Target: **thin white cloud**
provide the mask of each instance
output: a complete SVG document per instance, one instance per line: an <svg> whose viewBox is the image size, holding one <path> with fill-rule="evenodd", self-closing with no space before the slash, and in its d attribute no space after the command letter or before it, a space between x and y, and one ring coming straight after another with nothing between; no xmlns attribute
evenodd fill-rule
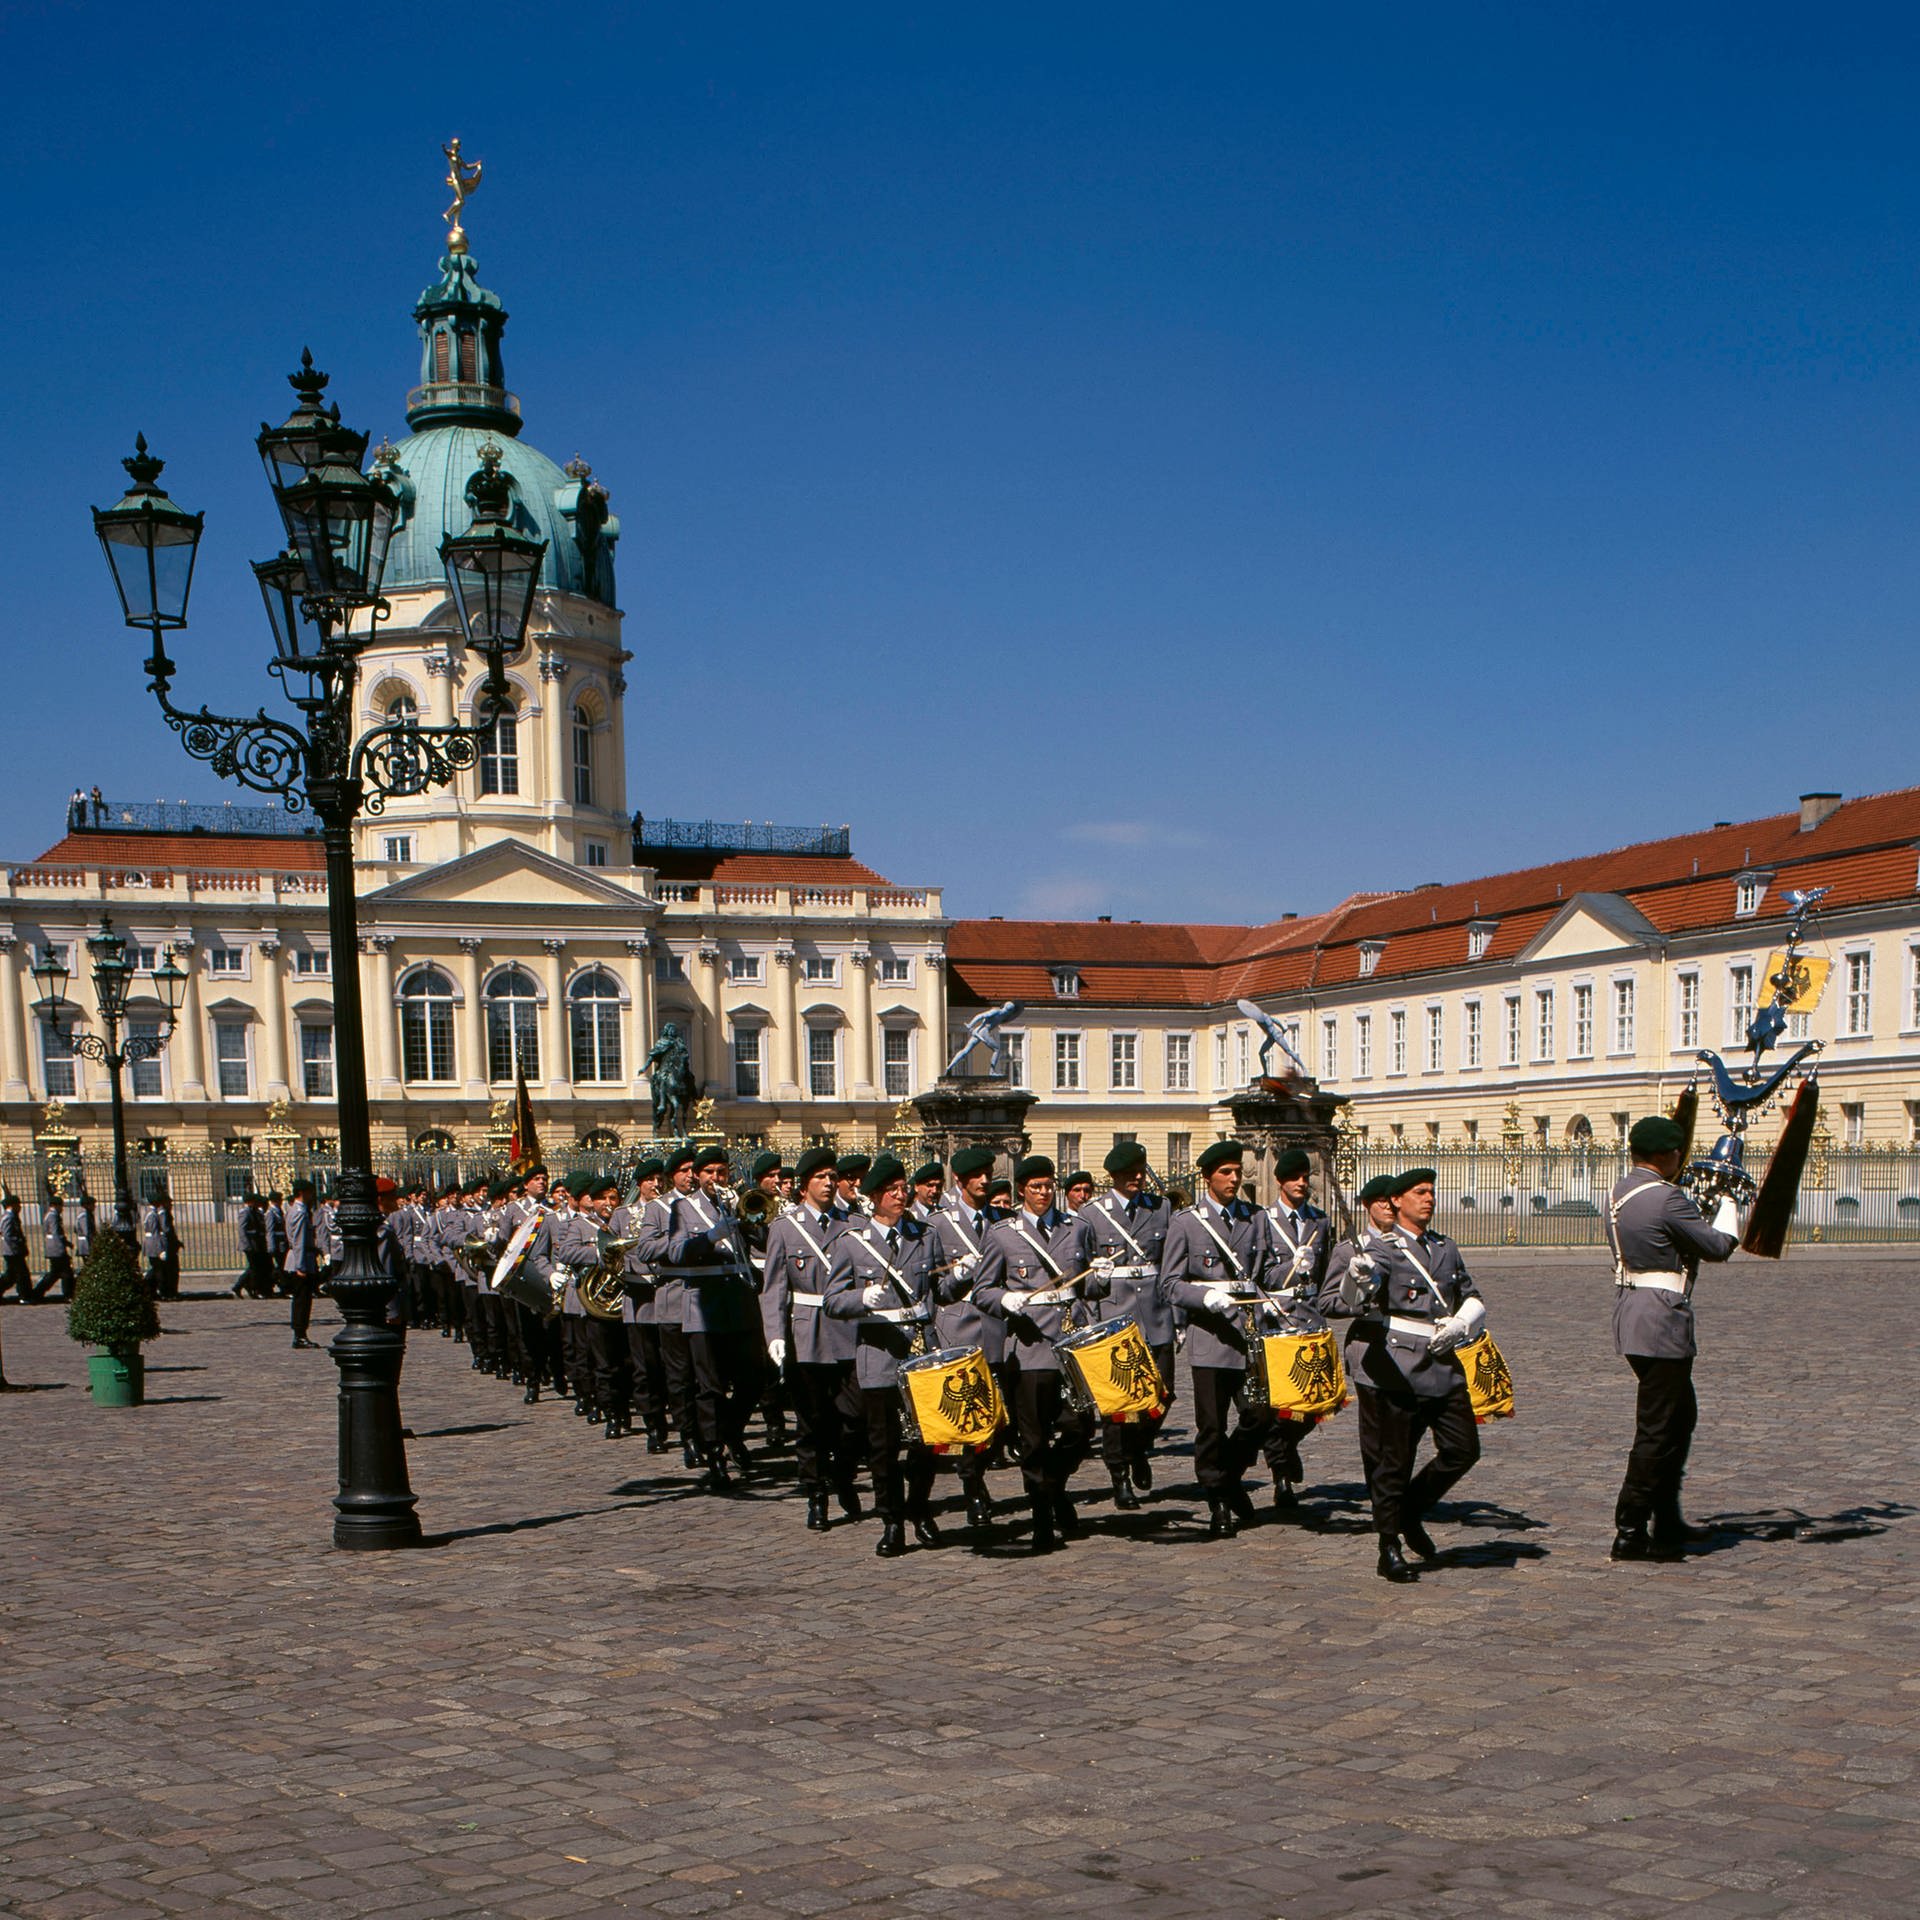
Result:
<svg viewBox="0 0 1920 1920"><path fill-rule="evenodd" d="M1069 824L1061 830L1064 838L1081 843L1133 849L1194 847L1202 844L1201 836L1186 830L1142 821L1090 821Z"/></svg>

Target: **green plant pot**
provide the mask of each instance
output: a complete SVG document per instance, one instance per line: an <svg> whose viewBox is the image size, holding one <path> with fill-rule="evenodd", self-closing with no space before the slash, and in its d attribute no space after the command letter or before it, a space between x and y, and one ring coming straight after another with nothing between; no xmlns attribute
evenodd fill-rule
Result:
<svg viewBox="0 0 1920 1920"><path fill-rule="evenodd" d="M104 1406L125 1407L141 1405L144 1400L144 1357L136 1350L128 1352L99 1352L88 1355L90 1389L94 1403Z"/></svg>

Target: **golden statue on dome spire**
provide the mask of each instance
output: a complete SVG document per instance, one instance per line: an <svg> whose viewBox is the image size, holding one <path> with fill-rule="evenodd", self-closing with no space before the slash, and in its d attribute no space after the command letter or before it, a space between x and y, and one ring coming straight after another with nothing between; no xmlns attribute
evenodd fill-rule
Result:
<svg viewBox="0 0 1920 1920"><path fill-rule="evenodd" d="M450 163L446 181L455 196L442 217L448 222L447 246L450 253L464 253L467 237L462 221L465 202L482 180L483 162L462 160L460 151L461 141L458 135L441 149Z"/></svg>

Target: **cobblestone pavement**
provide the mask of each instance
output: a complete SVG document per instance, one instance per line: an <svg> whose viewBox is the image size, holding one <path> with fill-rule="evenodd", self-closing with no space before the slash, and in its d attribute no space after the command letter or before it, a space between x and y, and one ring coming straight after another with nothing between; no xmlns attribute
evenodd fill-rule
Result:
<svg viewBox="0 0 1920 1920"><path fill-rule="evenodd" d="M1352 1413L1308 1443L1311 1524L1264 1523L1232 1544L1201 1540L1183 1419L1147 1510L1129 1522L1090 1496L1091 1536L1048 1559L950 1546L877 1563L872 1521L812 1537L784 1476L738 1503L695 1497L678 1467L471 1372L453 1342L416 1336L404 1390L429 1552L354 1557L329 1550L334 1373L325 1353L291 1352L280 1308L238 1301L172 1305L143 1411L95 1410L57 1308L0 1311L8 1376L37 1389L1 1399L0 1911L40 1920L131 1915L500 1916L1093 1912L1162 1915L1910 1915L1920 1854L1920 1662L1915 1441L1904 1411L1920 1354L1912 1259L1799 1249L1779 1268L1744 1263L1703 1290L1702 1422L1689 1505L1716 1533L1684 1567L1609 1565L1610 1504L1630 1426L1630 1379L1609 1350L1605 1270L1588 1256L1476 1257L1523 1400L1441 1519L1445 1564L1405 1591L1377 1581L1359 1504Z"/></svg>

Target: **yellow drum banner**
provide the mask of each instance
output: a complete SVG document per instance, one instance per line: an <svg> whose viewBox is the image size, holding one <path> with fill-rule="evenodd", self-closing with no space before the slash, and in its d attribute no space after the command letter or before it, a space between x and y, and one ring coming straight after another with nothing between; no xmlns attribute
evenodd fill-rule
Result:
<svg viewBox="0 0 1920 1920"><path fill-rule="evenodd" d="M1455 1350L1463 1368L1476 1422L1512 1417L1515 1410L1514 1382L1509 1367L1490 1335L1484 1334Z"/></svg>
<svg viewBox="0 0 1920 1920"><path fill-rule="evenodd" d="M1057 1344L1063 1364L1075 1373L1095 1415L1105 1422L1157 1417L1167 1403L1166 1386L1138 1324L1128 1318L1121 1322L1109 1322Z"/></svg>
<svg viewBox="0 0 1920 1920"><path fill-rule="evenodd" d="M1822 957L1799 955L1791 962L1791 983L1794 998L1785 1003L1783 1010L1790 1014L1810 1014L1818 1005L1831 970L1831 960ZM1763 979L1770 985L1789 963L1783 950L1769 954Z"/></svg>
<svg viewBox="0 0 1920 1920"><path fill-rule="evenodd" d="M1315 1420L1335 1414L1347 1403L1347 1385L1335 1336L1329 1330L1313 1333L1270 1334L1260 1338L1260 1361L1265 1373L1268 1406L1280 1417L1295 1421Z"/></svg>
<svg viewBox="0 0 1920 1920"><path fill-rule="evenodd" d="M979 1348L949 1349L902 1365L899 1384L906 1400L909 1428L921 1443L937 1450L967 1449L988 1446L1006 1422L1005 1409L994 1378Z"/></svg>

